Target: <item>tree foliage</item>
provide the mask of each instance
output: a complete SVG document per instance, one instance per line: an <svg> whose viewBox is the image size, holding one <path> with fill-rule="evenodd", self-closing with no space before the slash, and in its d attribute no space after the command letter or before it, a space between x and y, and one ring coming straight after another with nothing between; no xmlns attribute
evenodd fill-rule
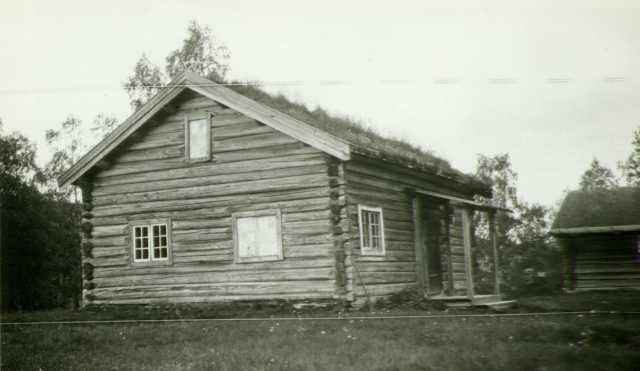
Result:
<svg viewBox="0 0 640 371"><path fill-rule="evenodd" d="M187 30L187 36L180 47L170 52L166 58L164 73L143 54L136 63L133 70L124 86L130 98L130 102L133 108L137 109L160 90L171 78L186 70L199 74L217 82L224 82L229 69L230 52L226 45L215 38L209 28L201 26L196 21L191 21Z"/></svg>
<svg viewBox="0 0 640 371"><path fill-rule="evenodd" d="M94 138L100 140L107 136L118 124L118 120L115 116L102 114L98 114L95 118L92 124L91 128L91 132L95 134Z"/></svg>
<svg viewBox="0 0 640 371"><path fill-rule="evenodd" d="M187 38L184 39L181 47L171 52L166 58L166 73L171 78L184 71L191 71L217 82L224 82L229 68L228 61L230 57L230 52L226 45L222 43L213 36L209 28L200 26L197 22L191 21L188 27L187 34Z"/></svg>
<svg viewBox="0 0 640 371"><path fill-rule="evenodd" d="M63 198L68 198L74 195L74 201L78 203L78 197L77 190L72 186L62 189L58 189L56 180L64 171L72 166L79 158L86 149L83 139L84 133L82 122L77 118L71 115L62 122L59 129L48 129L45 134L45 138L48 145L52 148L53 152L51 159L45 166L44 172L48 181L48 188Z"/></svg>
<svg viewBox="0 0 640 371"><path fill-rule="evenodd" d="M136 63L133 70L124 86L129 96L132 108L137 109L141 106L149 99L157 93L164 84L165 79L159 68L150 62L146 55L143 54Z"/></svg>
<svg viewBox="0 0 640 371"><path fill-rule="evenodd" d="M478 200L511 210L510 212L500 211L496 214L497 237L499 249L500 275L503 289L510 294L523 295L547 292L559 289L560 262L558 249L554 246L548 235L551 213L549 208L535 203L531 204L518 198L517 189L518 174L513 168L509 154L499 154L492 157L479 155L477 164L476 177L492 186L493 200ZM493 284L492 271L492 245L489 239L487 216L483 213L476 213L474 219L475 241L476 246L474 260L476 265L475 274L475 285L480 290L489 291Z"/></svg>
<svg viewBox="0 0 640 371"><path fill-rule="evenodd" d="M640 186L640 127L635 130L633 134L632 145L632 151L628 158L624 161L619 162L618 166L622 173L623 178L628 185L633 186Z"/></svg>
<svg viewBox="0 0 640 371"><path fill-rule="evenodd" d="M19 134L15 133L8 135L3 135L2 121L0 119L0 135L2 135L0 142L0 177L5 178L9 177L11 178L24 179L27 183L31 184L39 182L43 180L43 175L35 162L36 146L25 137Z"/></svg>
<svg viewBox="0 0 640 371"><path fill-rule="evenodd" d="M582 174L579 186L583 190L605 189L609 189L617 187L618 183L615 175L612 170L604 166L594 157L588 169Z"/></svg>
<svg viewBox="0 0 640 371"><path fill-rule="evenodd" d="M0 131L0 198L0 228L2 303L2 310L14 310L50 308L77 303L80 292L80 264L78 227L80 216L78 207L49 193L42 194L37 187L38 177L43 175L34 162L36 146L20 134L5 134Z"/></svg>

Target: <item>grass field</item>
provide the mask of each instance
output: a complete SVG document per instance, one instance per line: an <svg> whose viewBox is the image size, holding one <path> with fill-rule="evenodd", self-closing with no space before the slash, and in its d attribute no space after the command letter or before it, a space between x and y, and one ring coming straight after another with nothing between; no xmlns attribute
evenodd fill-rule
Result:
<svg viewBox="0 0 640 371"><path fill-rule="evenodd" d="M379 370L640 370L640 315L594 314L517 317L467 317L404 319L279 320L227 322L122 323L114 324L32 325L2 325L2 370ZM638 311L640 294L588 294L557 297L542 297L523 300L516 312L555 310ZM4 316L3 321L74 319L78 320L100 318L108 319L131 318L133 312L106 313L53 311ZM401 308L397 309L382 309L385 314L422 314L418 309ZM368 311L344 315L369 315Z"/></svg>

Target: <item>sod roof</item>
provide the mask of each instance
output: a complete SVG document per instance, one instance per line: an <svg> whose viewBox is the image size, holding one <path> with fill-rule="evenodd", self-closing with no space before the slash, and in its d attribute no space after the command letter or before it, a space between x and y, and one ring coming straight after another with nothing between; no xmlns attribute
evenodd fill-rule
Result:
<svg viewBox="0 0 640 371"><path fill-rule="evenodd" d="M472 175L465 174L453 168L447 160L437 156L431 151L412 144L402 139L384 136L369 128L360 122L349 118L330 114L322 108L311 110L302 104L293 102L282 95L272 95L256 86L239 84L228 86L233 90L244 96L269 107L289 115L297 119L349 142L355 152L363 155L380 159L429 172L468 185L483 195L490 195L490 186L481 182Z"/></svg>
<svg viewBox="0 0 640 371"><path fill-rule="evenodd" d="M622 187L609 190L604 189L585 191L572 191L565 198L553 224L552 229L570 228L640 225L640 187Z"/></svg>

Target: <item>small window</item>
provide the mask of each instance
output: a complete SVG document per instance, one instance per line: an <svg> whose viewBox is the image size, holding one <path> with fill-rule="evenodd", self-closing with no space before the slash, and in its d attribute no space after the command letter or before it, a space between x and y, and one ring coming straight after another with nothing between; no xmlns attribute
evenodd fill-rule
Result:
<svg viewBox="0 0 640 371"><path fill-rule="evenodd" d="M186 157L188 161L205 161L210 159L210 145L211 141L210 130L210 120L207 118L201 118L197 119L187 119L185 127L186 127L185 140Z"/></svg>
<svg viewBox="0 0 640 371"><path fill-rule="evenodd" d="M170 262L170 235L168 223L159 223L157 224L132 225L133 236L132 245L132 263Z"/></svg>
<svg viewBox="0 0 640 371"><path fill-rule="evenodd" d="M362 206L364 205L359 205L358 209L359 213L360 241L362 255L384 255L385 253L384 228L383 217L383 212L381 208Z"/></svg>
<svg viewBox="0 0 640 371"><path fill-rule="evenodd" d="M283 259L281 228L281 216L279 210L268 210L266 211L257 211L238 213L233 214L233 230L234 246L236 262L251 262L281 260Z"/></svg>

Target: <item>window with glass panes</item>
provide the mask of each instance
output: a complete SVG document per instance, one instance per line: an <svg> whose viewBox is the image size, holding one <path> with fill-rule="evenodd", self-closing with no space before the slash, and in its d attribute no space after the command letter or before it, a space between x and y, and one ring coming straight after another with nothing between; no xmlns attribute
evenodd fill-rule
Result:
<svg viewBox="0 0 640 371"><path fill-rule="evenodd" d="M133 227L133 262L139 262L162 261L169 259L169 246L168 229L167 224L163 223L161 224L139 225Z"/></svg>
<svg viewBox="0 0 640 371"><path fill-rule="evenodd" d="M363 254L384 254L385 249L384 242L384 236L383 215L382 208L370 207L359 205L359 220L360 232L361 250Z"/></svg>

